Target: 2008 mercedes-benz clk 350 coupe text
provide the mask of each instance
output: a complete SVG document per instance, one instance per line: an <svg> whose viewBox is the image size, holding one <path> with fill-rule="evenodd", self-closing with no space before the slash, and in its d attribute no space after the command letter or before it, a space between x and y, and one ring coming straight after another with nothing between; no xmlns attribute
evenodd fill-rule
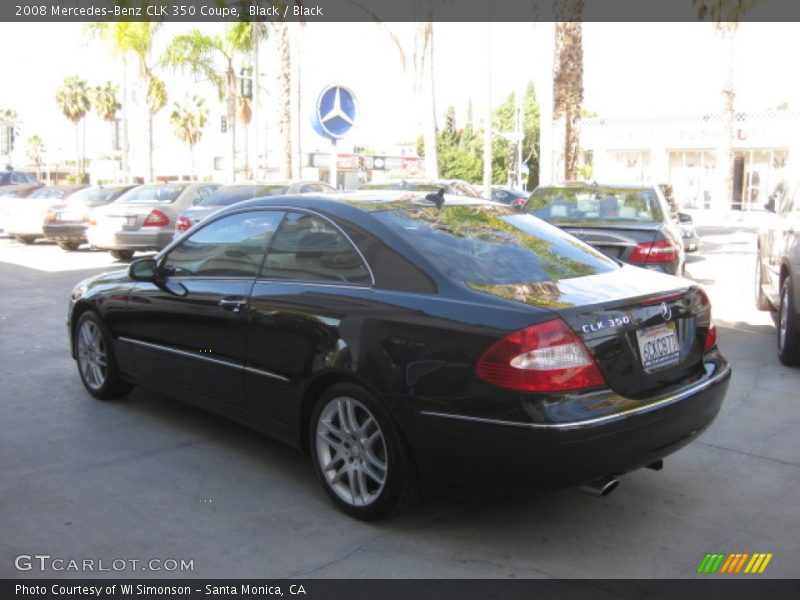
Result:
<svg viewBox="0 0 800 600"><path fill-rule="evenodd" d="M705 429L719 412L731 371L717 348L709 301L702 289L691 281L622 264L533 216L493 202L440 194L373 191L320 196L272 197L240 202L214 214L153 257L136 260L127 270L85 279L70 293L68 324L73 356L88 392L101 400L119 397L136 385L186 400L240 421L309 452L322 485L335 504L352 516L372 520L398 510L417 498L423 482L447 480L504 487L548 487L593 486L601 493L610 490L619 475L644 466L654 467Z"/></svg>

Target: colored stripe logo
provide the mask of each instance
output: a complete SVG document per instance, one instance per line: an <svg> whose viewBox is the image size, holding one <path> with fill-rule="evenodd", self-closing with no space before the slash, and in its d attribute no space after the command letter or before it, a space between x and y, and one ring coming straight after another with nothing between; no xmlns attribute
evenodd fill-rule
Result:
<svg viewBox="0 0 800 600"><path fill-rule="evenodd" d="M748 574L760 574L764 573L774 553L707 553L698 566L696 572L699 574L737 574L741 573Z"/></svg>

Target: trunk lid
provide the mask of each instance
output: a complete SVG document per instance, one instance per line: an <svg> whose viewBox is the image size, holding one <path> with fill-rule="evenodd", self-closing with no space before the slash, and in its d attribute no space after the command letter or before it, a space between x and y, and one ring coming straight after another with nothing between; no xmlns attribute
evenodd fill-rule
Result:
<svg viewBox="0 0 800 600"><path fill-rule="evenodd" d="M583 227L561 226L564 230L607 255L616 259L627 262L634 247L640 243L651 243L658 239L660 228L653 224L645 224L638 226L633 224L626 226L611 226Z"/></svg>
<svg viewBox="0 0 800 600"><path fill-rule="evenodd" d="M509 294L506 286L483 286L481 291L526 304L549 309L562 318L579 337L592 355L609 387L621 395L635 399L647 398L663 389L697 377L704 373L703 359L705 339L710 323L710 305L706 295L699 286L688 280L626 265L618 269L604 273L526 286L530 293L522 295Z"/></svg>

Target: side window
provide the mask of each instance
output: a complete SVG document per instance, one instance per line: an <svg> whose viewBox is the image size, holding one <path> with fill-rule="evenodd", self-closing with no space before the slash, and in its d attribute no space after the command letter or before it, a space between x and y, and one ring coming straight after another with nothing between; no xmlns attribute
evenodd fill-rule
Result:
<svg viewBox="0 0 800 600"><path fill-rule="evenodd" d="M30 184L36 184L39 182L38 181L35 177L26 174L25 176L26 178L26 182Z"/></svg>
<svg viewBox="0 0 800 600"><path fill-rule="evenodd" d="M361 257L346 237L328 221L320 217L304 213L288 212L270 246L261 275L266 278L324 282L337 282L367 285L371 284L371 276Z"/></svg>
<svg viewBox="0 0 800 600"><path fill-rule="evenodd" d="M317 192L317 186L313 184L306 184L301 187L299 193L308 193Z"/></svg>
<svg viewBox="0 0 800 600"><path fill-rule="evenodd" d="M202 228L169 252L163 264L173 275L184 276L255 277L258 273L267 245L274 234L284 215L284 211L251 211L226 216Z"/></svg>
<svg viewBox="0 0 800 600"><path fill-rule="evenodd" d="M21 173L13 172L11 178L11 182L14 184L22 184L26 183L25 177Z"/></svg>

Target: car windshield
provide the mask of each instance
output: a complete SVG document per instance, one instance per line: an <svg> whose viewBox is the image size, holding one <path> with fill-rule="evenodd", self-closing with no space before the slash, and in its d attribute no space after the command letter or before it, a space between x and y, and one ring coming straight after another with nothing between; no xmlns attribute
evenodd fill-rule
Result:
<svg viewBox="0 0 800 600"><path fill-rule="evenodd" d="M146 202L155 203L170 203L175 201L188 186L188 184L166 184L162 185L145 185L133 189L121 196L116 202L123 203L133 202L142 203Z"/></svg>
<svg viewBox="0 0 800 600"><path fill-rule="evenodd" d="M455 205L441 208L387 208L374 212L375 217L407 240L447 277L467 284L476 289L486 286L510 286L563 280L606 272L620 268L614 261L559 229L531 216L501 205Z"/></svg>
<svg viewBox="0 0 800 600"><path fill-rule="evenodd" d="M288 190L288 186L283 184L277 185L251 186L238 186L220 189L202 199L196 206L227 206L242 201L255 198L267 196L274 196L286 194Z"/></svg>
<svg viewBox="0 0 800 600"><path fill-rule="evenodd" d="M619 187L588 185L586 186L552 187L537 188L532 195L526 207L526 211L540 218L559 225L584 225L599 222L613 224L619 222L653 223L663 222L664 218L658 196L652 188L642 187Z"/></svg>
<svg viewBox="0 0 800 600"><path fill-rule="evenodd" d="M116 195L128 186L113 186L111 187L94 187L81 190L73 194L67 199L67 203L72 204L100 205L109 202Z"/></svg>

